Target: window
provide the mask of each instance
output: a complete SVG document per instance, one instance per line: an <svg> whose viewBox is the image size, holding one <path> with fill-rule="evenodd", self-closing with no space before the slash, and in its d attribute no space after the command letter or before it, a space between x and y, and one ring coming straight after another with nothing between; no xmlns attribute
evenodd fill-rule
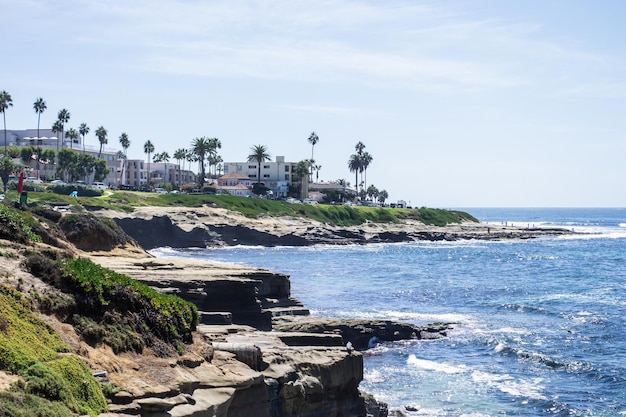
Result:
<svg viewBox="0 0 626 417"><path fill-rule="evenodd" d="M289 165L285 165L285 172L289 172Z"/></svg>
<svg viewBox="0 0 626 417"><path fill-rule="evenodd" d="M249 164L248 169L256 169L257 168L256 165L250 165Z"/></svg>
<svg viewBox="0 0 626 417"><path fill-rule="evenodd" d="M287 174L285 174L285 180L289 181L287 180L289 180L289 175Z"/></svg>
<svg viewBox="0 0 626 417"><path fill-rule="evenodd" d="M256 178L256 174L250 174L249 173L248 178Z"/></svg>
<svg viewBox="0 0 626 417"><path fill-rule="evenodd" d="M263 169L269 169L270 167L270 165L265 165L264 164Z"/></svg>
<svg viewBox="0 0 626 417"><path fill-rule="evenodd" d="M271 176L269 174L265 174L264 173L263 178L268 178Z"/></svg>

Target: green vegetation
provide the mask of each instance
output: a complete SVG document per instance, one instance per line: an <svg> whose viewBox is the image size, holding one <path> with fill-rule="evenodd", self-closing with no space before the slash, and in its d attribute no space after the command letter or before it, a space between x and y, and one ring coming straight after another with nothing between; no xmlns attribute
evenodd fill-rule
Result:
<svg viewBox="0 0 626 417"><path fill-rule="evenodd" d="M96 415L106 410L106 402L100 386L85 363L75 355L67 353L71 350L50 327L34 315L20 293L8 287L0 286L0 369L19 375L23 378L14 385L11 393L3 393L0 398L0 415L15 416L68 416L73 413Z"/></svg>
<svg viewBox="0 0 626 417"><path fill-rule="evenodd" d="M41 242L41 237L33 231L32 225L34 221L31 216L10 208L3 204L0 204L0 238L11 240L21 243Z"/></svg>
<svg viewBox="0 0 626 417"><path fill-rule="evenodd" d="M91 319L101 319L99 331L94 329L94 323L86 321L81 322L81 328L91 331L90 336L102 335L102 340L106 343L107 329L122 337L131 336L128 340L109 344L120 351L129 350L141 351L144 343L135 343L132 339L141 334L146 345L154 345L153 337L172 344L177 348L180 342L188 343L192 341L192 333L198 322L198 315L196 306L174 295L162 294L148 286L126 276L104 268L86 259L64 259L59 262L63 280L80 293L77 302L84 303L87 310L79 308L79 311L89 311ZM124 323L122 311L138 316L138 320L128 320L126 324L135 328L115 328L116 323Z"/></svg>
<svg viewBox="0 0 626 417"><path fill-rule="evenodd" d="M52 203L61 201L70 204L79 203L88 208L100 208L130 212L134 207L147 206L166 206L200 207L208 205L239 212L249 218L285 216L305 217L315 220L340 226L350 226L362 224L366 222L387 223L394 223L409 219L420 221L428 225L442 226L463 221L479 221L465 212L450 210L426 208L408 209L356 206L295 204L282 201L239 197L228 195L200 194L162 194L128 191L115 191L102 198L86 197L75 198L48 193L37 193L30 201L44 203Z"/></svg>

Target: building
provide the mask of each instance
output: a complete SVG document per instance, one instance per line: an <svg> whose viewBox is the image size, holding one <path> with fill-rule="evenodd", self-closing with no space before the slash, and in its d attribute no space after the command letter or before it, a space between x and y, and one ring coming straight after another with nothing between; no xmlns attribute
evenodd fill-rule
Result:
<svg viewBox="0 0 626 417"><path fill-rule="evenodd" d="M277 156L275 161L262 162L261 166L260 179L257 178L258 172L258 166L257 162L228 162L224 163L224 177L231 174L235 174L241 176L250 180L250 188L253 183L260 182L272 190L274 196L278 198L287 196L291 185L295 177L296 167L297 163L291 162L285 162L285 156Z"/></svg>
<svg viewBox="0 0 626 417"><path fill-rule="evenodd" d="M150 182L148 179L148 163L140 159L128 159L126 163L124 179L120 182L124 185L131 185L137 187L148 185L149 182L153 185L171 183L178 185L182 185L197 182L197 175L189 170L181 170L179 164L171 163L155 163L153 162L149 164L150 174ZM121 159L119 163L124 163Z"/></svg>
<svg viewBox="0 0 626 417"><path fill-rule="evenodd" d="M100 152L100 146L93 146L82 143L82 137L72 140L63 137L63 143L51 129L39 129L39 137L37 137L38 129L27 129L25 130L7 130L7 146L16 146L20 148L27 146L36 146L44 149L53 149L56 153L63 148L68 148L76 150L78 152L84 152L91 155L105 160L108 171L107 176L104 181L106 185L114 185L118 183L119 179L118 168L119 170L119 160L117 156L117 150L110 148L103 147L101 155ZM46 164L40 170L40 175L51 178L56 175L56 168L53 164ZM4 145L4 130L0 136L2 139L2 145Z"/></svg>

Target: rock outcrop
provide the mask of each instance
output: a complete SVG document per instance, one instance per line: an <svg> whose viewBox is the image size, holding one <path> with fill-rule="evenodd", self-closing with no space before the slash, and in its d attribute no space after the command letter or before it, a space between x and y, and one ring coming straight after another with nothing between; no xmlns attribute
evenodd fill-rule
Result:
<svg viewBox="0 0 626 417"><path fill-rule="evenodd" d="M564 229L528 228L467 222L442 226L429 226L415 220L406 220L401 223L366 223L358 226L344 227L322 223L308 219L288 217L269 217L254 219L247 218L241 214L218 208L205 206L196 208L166 207L136 208L133 213L102 211L98 215L112 218L126 233L132 237L146 250L166 246L180 248L243 245L280 246L305 246L319 244L357 244L426 241L451 241L469 239L493 240L511 238L525 239L545 235L554 235L572 233Z"/></svg>

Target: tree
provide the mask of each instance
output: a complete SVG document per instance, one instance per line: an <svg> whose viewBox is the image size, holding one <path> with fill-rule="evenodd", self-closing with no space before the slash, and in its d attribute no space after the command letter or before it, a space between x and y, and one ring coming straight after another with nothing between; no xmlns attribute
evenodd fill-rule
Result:
<svg viewBox="0 0 626 417"><path fill-rule="evenodd" d="M362 155L364 150L366 146L360 141L355 145L355 149L358 155Z"/></svg>
<svg viewBox="0 0 626 417"><path fill-rule="evenodd" d="M130 142L129 138L127 134L123 132L120 136L119 139L120 147L121 145L124 151L123 154L123 163L120 176L120 184L124 183L125 176L125 172L127 161L127 150L130 146Z"/></svg>
<svg viewBox="0 0 626 417"><path fill-rule="evenodd" d="M6 157L8 153L7 142L6 116L6 111L8 108L13 106L13 104L11 96L8 92L4 90L0 92L0 111L3 115L4 139L4 154ZM5 193L6 191L6 182L5 184Z"/></svg>
<svg viewBox="0 0 626 417"><path fill-rule="evenodd" d="M108 174L108 169L106 165L106 161L103 159L97 159L94 168L94 180L97 181L104 181L104 180Z"/></svg>
<svg viewBox="0 0 626 417"><path fill-rule="evenodd" d="M209 172L212 165L214 168L214 174L215 172L215 168L218 162L218 158L219 156L217 152L218 149L221 149L221 141L217 138L208 138L209 146L208 156L209 168Z"/></svg>
<svg viewBox="0 0 626 417"><path fill-rule="evenodd" d="M319 171L321 170L322 166L320 165L314 165L313 168L315 170L316 174L316 183L320 182L319 181Z"/></svg>
<svg viewBox="0 0 626 417"><path fill-rule="evenodd" d="M65 178L70 181L72 181L77 173L78 169L78 156L76 152L72 150L68 149L61 149L58 154L57 175L61 178Z"/></svg>
<svg viewBox="0 0 626 417"><path fill-rule="evenodd" d="M373 158L368 152L364 152L360 157L361 161L361 168L365 175L364 176L365 180L364 184L364 188L367 189L367 169L373 160Z"/></svg>
<svg viewBox="0 0 626 417"><path fill-rule="evenodd" d="M384 204L384 203L388 197L388 192L385 190L380 190L378 194L378 201L379 201Z"/></svg>
<svg viewBox="0 0 626 417"><path fill-rule="evenodd" d="M178 186L180 190L182 183L181 161L183 161L183 165L182 166L184 170L184 162L186 158L188 152L187 150L183 148L179 148L174 152L173 157L177 160L179 169L178 180Z"/></svg>
<svg viewBox="0 0 626 417"><path fill-rule="evenodd" d="M317 134L313 131L310 136L309 135L308 142L312 144L312 149L311 160L313 160L314 156L314 146L319 142L319 138Z"/></svg>
<svg viewBox="0 0 626 417"><path fill-rule="evenodd" d="M192 142L192 152L198 159L200 166L200 175L198 180L198 184L200 188L204 188L205 178L205 159L211 149L211 145L208 138L204 137L196 137Z"/></svg>
<svg viewBox="0 0 626 417"><path fill-rule="evenodd" d="M302 160L297 163L295 170L295 174L297 178L299 178L300 183L299 198L301 199L308 198L308 192L307 181L309 173L309 164L307 160Z"/></svg>
<svg viewBox="0 0 626 417"><path fill-rule="evenodd" d="M259 184L261 181L261 177L260 179L261 171L261 164L266 161L270 160L271 156L268 152L268 149L263 145L255 145L250 148L250 153L247 158L247 162L256 162L258 170L257 181Z"/></svg>
<svg viewBox="0 0 626 417"><path fill-rule="evenodd" d="M9 177L15 169L15 165L10 157L5 155L0 161L0 177L2 180L5 194L7 191L7 184L9 180Z"/></svg>
<svg viewBox="0 0 626 417"><path fill-rule="evenodd" d="M164 163L164 173L163 182L167 184L167 164L170 160L170 156L168 152L165 151L154 155L153 160L156 163Z"/></svg>
<svg viewBox="0 0 626 417"><path fill-rule="evenodd" d="M58 119L61 124L61 147L64 147L64 128L65 124L69 122L70 118L70 113L67 109L63 109L58 112ZM59 145L57 140L57 153L59 150Z"/></svg>
<svg viewBox="0 0 626 417"><path fill-rule="evenodd" d="M366 193L369 198L373 200L374 199L378 199L379 194L379 190L374 185L370 185L367 189Z"/></svg>
<svg viewBox="0 0 626 417"><path fill-rule="evenodd" d="M90 129L86 123L81 123L80 127L79 128L79 132L82 137L83 153L85 153L85 135L89 133Z"/></svg>
<svg viewBox="0 0 626 417"><path fill-rule="evenodd" d="M40 135L40 117L41 115L47 108L46 102L41 97L37 99L33 105L34 109L38 116L37 135L37 141L39 141ZM37 142L37 145L39 145L39 142Z"/></svg>
<svg viewBox="0 0 626 417"><path fill-rule="evenodd" d="M352 154L349 159L348 163L348 167L350 171L351 172L355 172L355 188L358 192L358 174L361 169L361 159L359 155L357 154Z"/></svg>
<svg viewBox="0 0 626 417"><path fill-rule="evenodd" d="M104 145L108 143L108 141L107 137L108 133L106 129L102 126L101 126L96 129L95 134L97 137L99 141L100 146L99 149L98 157L100 160L102 151Z"/></svg>
<svg viewBox="0 0 626 417"><path fill-rule="evenodd" d="M147 184L150 185L151 178L150 173L150 157L153 152L154 152L155 148L153 144L150 140L147 140L144 144L143 148L144 152L148 155L147 163L148 167L148 173Z"/></svg>
<svg viewBox="0 0 626 417"><path fill-rule="evenodd" d="M70 140L70 149L73 149L73 141L77 139L79 137L79 133L74 128L70 128L65 134Z"/></svg>

